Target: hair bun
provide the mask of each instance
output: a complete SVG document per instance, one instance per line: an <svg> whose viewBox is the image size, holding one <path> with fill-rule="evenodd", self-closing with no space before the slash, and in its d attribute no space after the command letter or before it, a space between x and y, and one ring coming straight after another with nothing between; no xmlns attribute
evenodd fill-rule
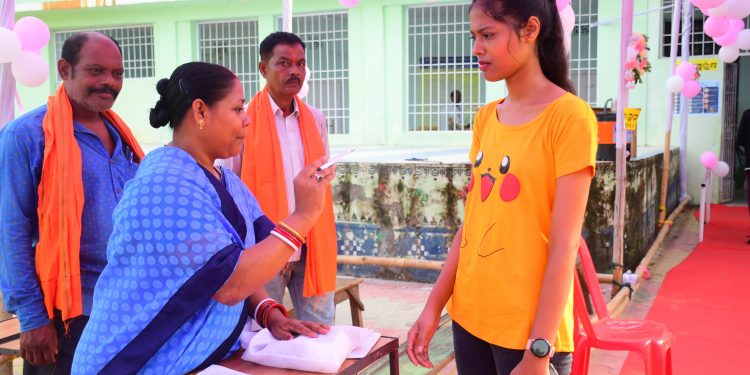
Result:
<svg viewBox="0 0 750 375"><path fill-rule="evenodd" d="M150 110L149 119L151 126L155 128L159 128L165 126L169 123L170 119L170 115L168 110L164 106L163 99L161 99L156 102L155 107Z"/></svg>
<svg viewBox="0 0 750 375"><path fill-rule="evenodd" d="M156 85L156 89L159 95L163 97L164 96L165 96L168 91L170 80L167 78L163 78L158 81Z"/></svg>

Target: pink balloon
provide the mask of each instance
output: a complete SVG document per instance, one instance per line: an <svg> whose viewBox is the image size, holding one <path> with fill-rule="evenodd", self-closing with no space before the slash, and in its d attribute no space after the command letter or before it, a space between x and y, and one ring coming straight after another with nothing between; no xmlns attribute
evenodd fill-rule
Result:
<svg viewBox="0 0 750 375"><path fill-rule="evenodd" d="M704 32L709 36L713 38L720 36L727 32L730 26L729 21L726 17L723 17L709 17L705 20L704 27Z"/></svg>
<svg viewBox="0 0 750 375"><path fill-rule="evenodd" d="M730 19L728 22L729 26L727 31L722 35L714 38L715 43L721 46L726 46L734 44L739 36L739 32L744 28L744 22L741 20Z"/></svg>
<svg viewBox="0 0 750 375"><path fill-rule="evenodd" d="M702 8L708 9L709 8L713 8L722 4L726 1L724 0L691 0L691 3L697 7Z"/></svg>
<svg viewBox="0 0 750 375"><path fill-rule="evenodd" d="M700 160L703 166L708 169L712 169L718 163L718 159L717 155L713 152L709 151L706 151L701 155Z"/></svg>
<svg viewBox="0 0 750 375"><path fill-rule="evenodd" d="M22 50L29 51L33 51L37 52L43 48L48 42L50 38L50 32L48 26L40 19L32 16L28 16L20 19L15 23L14 30L21 42Z"/></svg>
<svg viewBox="0 0 750 375"><path fill-rule="evenodd" d="M339 2L342 6L347 7L353 7L359 4L359 0L339 0Z"/></svg>
<svg viewBox="0 0 750 375"><path fill-rule="evenodd" d="M688 80L687 82L686 80L682 90L682 94L689 98L693 98L694 97L701 91L701 87L698 81L692 80Z"/></svg>
<svg viewBox="0 0 750 375"><path fill-rule="evenodd" d="M556 4L558 12L561 11L570 4L570 0L556 0Z"/></svg>
<svg viewBox="0 0 750 375"><path fill-rule="evenodd" d="M684 62L677 66L675 70L675 74L681 77L686 81L693 80L697 71L696 65L688 62Z"/></svg>

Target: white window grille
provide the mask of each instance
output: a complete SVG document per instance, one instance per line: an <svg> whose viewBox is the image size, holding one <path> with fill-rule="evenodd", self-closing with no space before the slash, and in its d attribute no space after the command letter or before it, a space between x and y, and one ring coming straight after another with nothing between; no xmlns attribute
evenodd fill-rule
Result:
<svg viewBox="0 0 750 375"><path fill-rule="evenodd" d="M576 15L576 23L572 35L571 41L570 64L570 77L576 87L577 95L594 106L597 102L597 27L591 26L596 23L598 18L598 0L573 0L571 4Z"/></svg>
<svg viewBox="0 0 750 375"><path fill-rule="evenodd" d="M440 6L433 5L412 7L408 8L408 40L407 45L408 67L408 131L459 131L470 130L475 110L485 103L485 88L478 66L477 59L472 54L472 42L470 38L469 4L457 4Z"/></svg>
<svg viewBox="0 0 750 375"><path fill-rule="evenodd" d="M309 90L305 100L322 111L326 117L330 134L349 134L349 87L348 32L348 14L343 12L292 16L292 31L301 38L306 45L306 54L307 64L311 72L311 77L308 81ZM281 17L278 21L278 30L282 29Z"/></svg>
<svg viewBox="0 0 750 375"><path fill-rule="evenodd" d="M721 46L714 43L713 39L703 32L703 27L706 17L701 10L695 6L692 21L692 31L690 37L690 50L691 56L710 56L717 55ZM661 57L669 57L671 45L671 33L673 8L674 0L663 0L662 25ZM678 38L678 43L677 56L681 56L681 38ZM750 26L750 17L745 19L746 27ZM750 54L750 50L742 52L743 56Z"/></svg>
<svg viewBox="0 0 750 375"><path fill-rule="evenodd" d="M87 31L95 31L103 33L113 38L119 43L122 50L124 73L124 78L147 78L154 77L154 53L153 26L128 26L122 27L95 29L58 31L54 33L56 56L58 60L61 55L63 45L66 39L78 32ZM60 82L60 76L57 81Z"/></svg>
<svg viewBox="0 0 750 375"><path fill-rule="evenodd" d="M224 66L236 74L243 85L244 94L248 101L260 90L258 65L259 61L258 42L258 25L256 20L237 21L201 22L197 24L198 38L198 57L200 61L212 63Z"/></svg>

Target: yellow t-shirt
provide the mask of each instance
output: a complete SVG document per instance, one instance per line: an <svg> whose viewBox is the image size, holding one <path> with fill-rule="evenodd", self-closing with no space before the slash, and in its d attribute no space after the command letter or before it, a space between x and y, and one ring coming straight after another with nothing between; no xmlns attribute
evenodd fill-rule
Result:
<svg viewBox="0 0 750 375"><path fill-rule="evenodd" d="M492 344L511 349L524 349L533 325L542 284L548 249L545 238L549 238L556 178L588 168L594 173L597 139L597 121L588 104L574 95L567 93L554 101L532 121L518 125L504 125L498 121L495 109L500 100L485 105L476 115L470 159L472 163L472 173L466 205L458 268L452 298L447 307L452 318L473 335ZM573 296L571 287L555 346L557 352L573 352Z"/></svg>

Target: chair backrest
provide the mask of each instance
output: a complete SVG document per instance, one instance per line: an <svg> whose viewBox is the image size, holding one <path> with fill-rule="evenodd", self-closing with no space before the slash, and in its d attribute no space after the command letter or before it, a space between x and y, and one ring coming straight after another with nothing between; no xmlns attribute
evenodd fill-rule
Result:
<svg viewBox="0 0 750 375"><path fill-rule="evenodd" d="M600 319L604 319L610 317L598 280L595 268L588 248L583 238L581 237L578 251L582 266L586 284L588 288L596 315ZM581 288L581 295L583 298L582 290ZM585 307L585 298L583 307Z"/></svg>

